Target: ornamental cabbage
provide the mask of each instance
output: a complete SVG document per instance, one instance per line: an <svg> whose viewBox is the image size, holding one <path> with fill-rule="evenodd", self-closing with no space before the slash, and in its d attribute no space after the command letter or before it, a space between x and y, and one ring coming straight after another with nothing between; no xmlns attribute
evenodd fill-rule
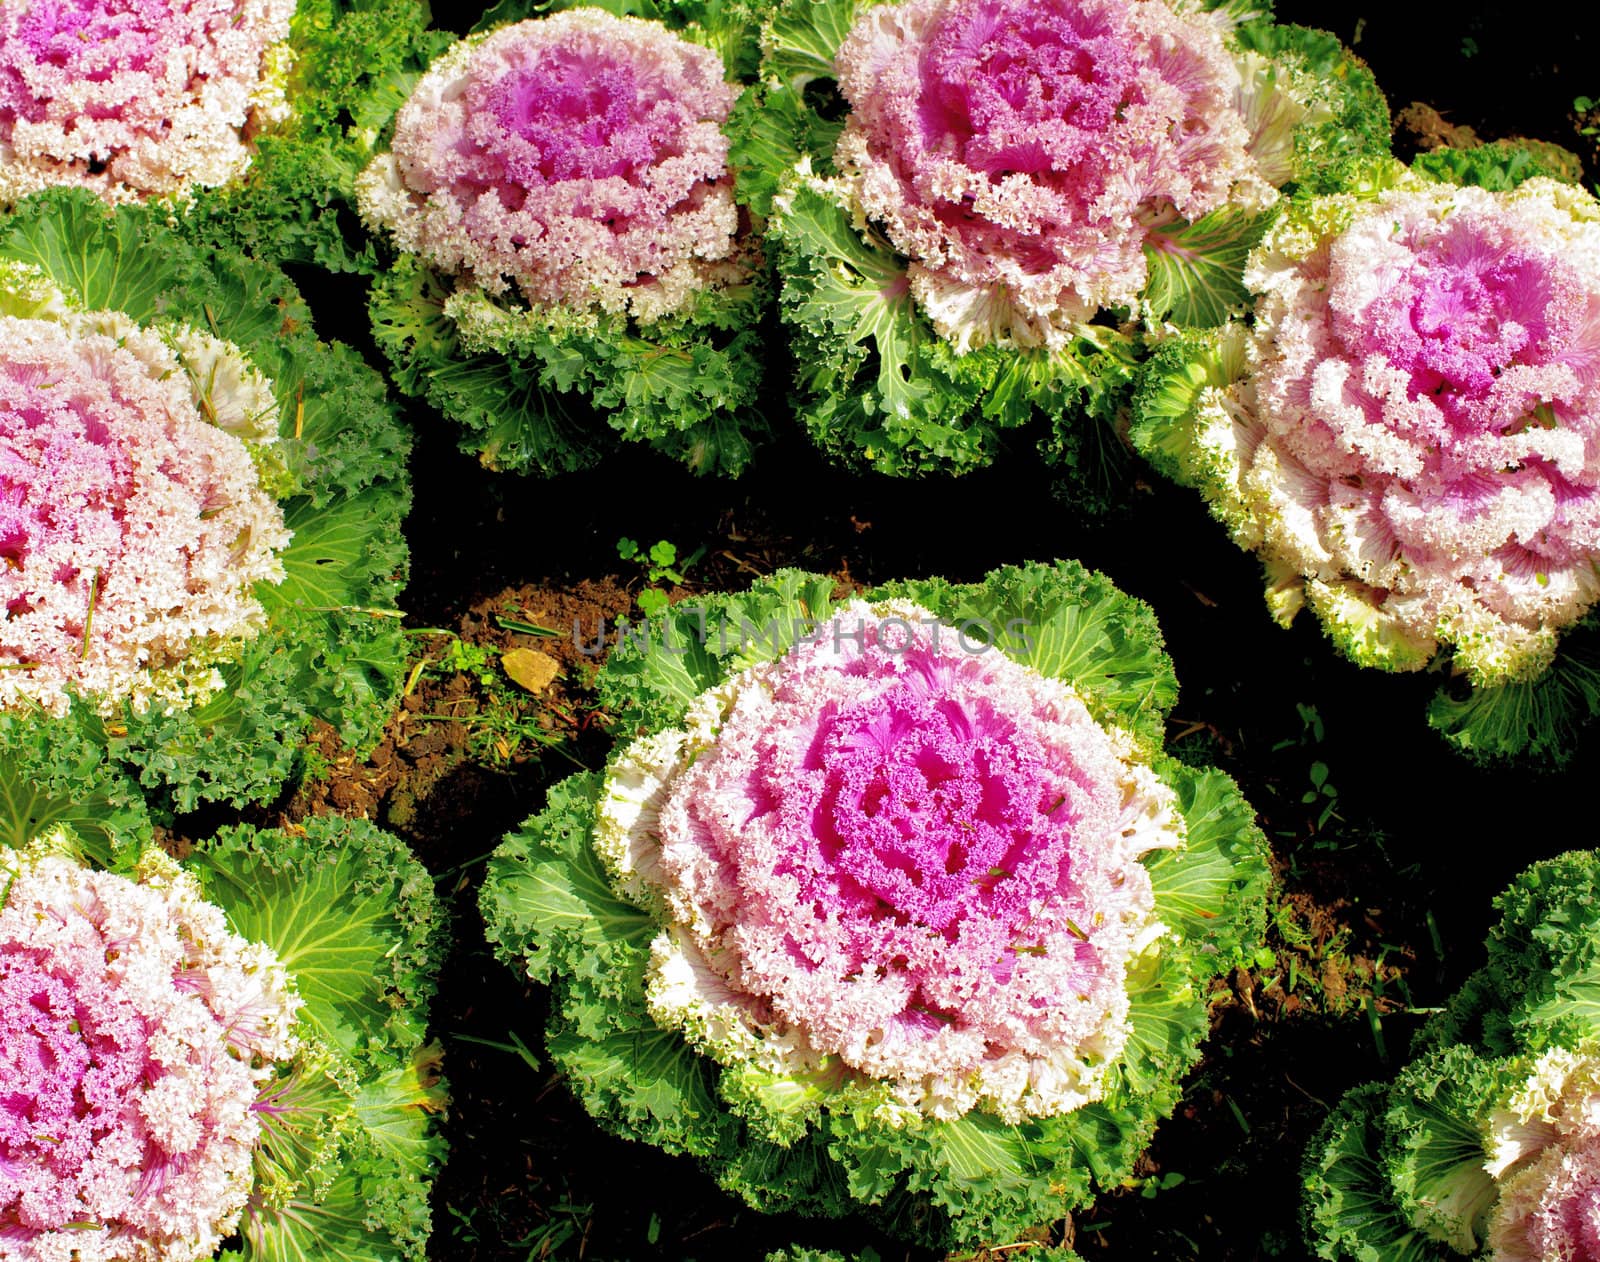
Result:
<svg viewBox="0 0 1600 1262"><path fill-rule="evenodd" d="M244 1238L247 1256L339 1257L347 1262L421 1262L428 1231L427 1183L442 1151L429 1120L443 1105L436 1046L424 1044L427 1004L442 943L431 880L401 844L367 824L311 820L301 836L241 829L227 831L180 864L150 849L123 872L90 870L80 857L109 853L95 834L94 803L53 799L0 762L8 807L0 822L5 838L29 838L22 851L0 846L0 1059L7 1095L0 1117L0 1258L10 1262L134 1262L210 1258L230 1234ZM18 789L36 813L17 811ZM36 828L40 814L59 822Z"/></svg>
<svg viewBox="0 0 1600 1262"><path fill-rule="evenodd" d="M457 45L431 66L397 116L391 152L377 159L357 185L364 216L393 233L397 246L494 294L506 290L508 276L531 308L627 312L644 325L684 309L699 289L740 275L734 256L737 222L720 125L736 97L715 51L689 43L656 24L584 8L514 24Z"/></svg>
<svg viewBox="0 0 1600 1262"><path fill-rule="evenodd" d="M112 203L141 200L237 181L251 161L253 134L286 117L287 42L295 0L13 0L0 9L0 205L52 186L84 186Z"/></svg>
<svg viewBox="0 0 1600 1262"><path fill-rule="evenodd" d="M1104 306L1132 307L1147 283L1143 245L1160 224L1181 218L1192 222L1226 205L1259 210L1275 198L1249 149L1251 138L1236 102L1244 87L1217 13L1185 12L1138 0L904 0L863 9L835 56L840 92L852 108L834 156L853 199L906 258L911 293L941 335L962 351L993 341L1063 350L1079 325Z"/></svg>
<svg viewBox="0 0 1600 1262"><path fill-rule="evenodd" d="M355 175L375 154L379 130L392 115L400 92L450 38L427 30L429 8L412 0L9 0L0 13L0 206L49 187L82 186L113 203L158 200L185 219L194 233L268 262L310 262L344 271L373 263L372 245L349 225Z"/></svg>
<svg viewBox="0 0 1600 1262"><path fill-rule="evenodd" d="M603 776L579 775L552 790L550 804L496 853L481 900L504 958L556 988L547 1046L592 1114L612 1130L704 1159L721 1182L757 1208L837 1215L868 1206L893 1230L932 1242L998 1240L1061 1214L1126 1176L1159 1117L1170 1111L1206 1026L1206 982L1250 951L1261 927L1267 878L1263 843L1228 778L1179 766L1159 754L1160 722L1176 691L1149 611L1079 567L1004 570L978 587L914 582L835 602L830 581L793 572L694 610L681 605L613 651L599 678L602 697L642 734L617 750ZM976 1166L962 1155L976 1143L989 1155Z"/></svg>
<svg viewBox="0 0 1600 1262"><path fill-rule="evenodd" d="M1387 109L1369 74L1330 37L1257 20L1235 29L1226 13L1146 0L903 0L879 5L843 0L791 0L766 29L763 103L736 111L734 153L755 211L772 214L785 317L798 332L798 402L810 432L826 449L892 473L968 468L991 460L997 430L1026 423L1038 408L1058 426L1056 444L1072 448L1094 438L1075 429L1080 409L1110 423L1138 352L1132 321L1212 326L1243 300L1237 271L1281 185L1337 188L1362 155L1388 149ZM818 107L819 80L837 80L843 124Z"/></svg>
<svg viewBox="0 0 1600 1262"><path fill-rule="evenodd" d="M145 858L137 879L86 870L62 855L15 864L14 852L4 851L6 891L0 914L0 1050L7 1100L0 1112L0 1258L26 1260L72 1255L86 1262L147 1257L207 1258L235 1227L249 1195L263 1086L298 1050L293 1021L301 1000L289 989L284 967L271 950L231 933L220 910L202 901L195 883L156 851Z"/></svg>
<svg viewBox="0 0 1600 1262"><path fill-rule="evenodd" d="M279 554L289 539L278 504L262 490L251 450L230 423L263 445L276 441L271 386L233 345L184 326L146 331L121 314L71 311L58 290L46 298L48 319L0 316L0 558L0 597L7 614L0 636L0 704L12 709L27 701L59 716L67 711L70 689L106 714L126 699L144 711L153 700L191 705L222 684L208 659L239 638L258 633L266 620L252 586L284 577ZM47 288L43 276L21 274L21 285ZM184 683L202 695L184 695Z"/></svg>
<svg viewBox="0 0 1600 1262"><path fill-rule="evenodd" d="M1600 295L1600 205L1580 189L1540 178L1503 192L1410 180L1373 198L1312 201L1288 214L1252 257L1246 279L1259 294L1253 332L1233 328L1206 341L1175 344L1156 357L1141 395L1133 441L1170 474L1200 488L1237 543L1262 555L1274 611L1284 623L1308 602L1340 649L1358 663L1394 671L1419 670L1440 654L1478 690L1530 684L1551 668L1560 632L1581 620L1600 593L1600 386L1592 369Z"/></svg>
<svg viewBox="0 0 1600 1262"><path fill-rule="evenodd" d="M401 257L377 275L371 304L378 338L395 361L402 388L421 393L476 432L465 441L495 467L552 471L580 466L599 455L598 424L653 443L700 471L738 472L761 428L752 411L760 361L754 323L759 314L762 262L736 206L722 125L739 93L716 46L718 35L743 29L732 10L693 32L590 8L575 8L482 31L455 45L429 67L395 117L393 141L357 180L357 201L366 224L387 234Z"/></svg>
<svg viewBox="0 0 1600 1262"><path fill-rule="evenodd" d="M1419 1034L1417 1055L1392 1083L1355 1088L1335 1109L1309 1148L1304 1171L1307 1240L1321 1259L1389 1258L1437 1262L1464 1255L1499 1262L1592 1262L1600 1253L1600 1032L1592 1001L1597 945L1595 914L1600 886L1600 855L1577 851L1530 867L1497 902L1503 918L1488 937L1488 962Z"/></svg>
<svg viewBox="0 0 1600 1262"><path fill-rule="evenodd" d="M662 902L669 932L655 942L646 993L653 1014L728 1064L765 1058L801 1079L833 1061L848 1075L887 1084L895 1104L950 1118L979 1106L1008 1120L1065 1113L1101 1095L1106 1068L1126 1047L1129 963L1162 934L1142 854L1183 844L1174 794L1132 755L1126 733L1101 729L1072 690L994 652L972 656L924 608L908 603L851 602L818 629L816 642L742 672L691 704L683 724L620 752L602 789L594 844L620 880L638 879L640 903ZM832 645L859 625L863 643Z"/></svg>
<svg viewBox="0 0 1600 1262"><path fill-rule="evenodd" d="M257 800L275 795L292 771L313 722L329 722L355 747L376 741L404 659L393 601L406 564L397 524L409 500L403 463L407 445L376 378L351 351L316 341L300 297L275 269L193 245L142 207L107 209L79 190L58 190L27 198L0 225L0 570L7 619L0 640L0 712L47 714L55 720L0 731L0 749L52 745L39 765L75 765L82 739L183 811L206 799Z"/></svg>

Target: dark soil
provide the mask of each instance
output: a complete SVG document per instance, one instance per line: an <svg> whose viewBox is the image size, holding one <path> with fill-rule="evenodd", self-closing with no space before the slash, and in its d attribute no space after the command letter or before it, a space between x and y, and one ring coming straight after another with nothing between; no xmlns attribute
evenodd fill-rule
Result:
<svg viewBox="0 0 1600 1262"><path fill-rule="evenodd" d="M1304 1255L1296 1222L1299 1153L1329 1107L1347 1087L1395 1069L1421 1019L1477 964L1493 895L1528 862L1593 840L1567 823L1587 816L1581 773L1480 771L1453 755L1425 728L1422 711L1436 678L1376 676L1337 659L1309 620L1284 633L1265 617L1255 561L1231 547L1193 495L1151 481L1125 517L1085 527L1062 508L1026 433L992 470L962 479L899 483L844 475L791 434L737 484L696 480L646 453L621 452L601 470L547 481L495 477L455 450L451 426L418 406L409 610L415 655L410 688L382 746L359 763L324 739L325 774L286 805L290 816L326 811L366 815L392 827L416 849L456 908L456 939L433 1014L454 1096L445 1129L453 1154L436 1186L433 1257L445 1262L540 1259L755 1259L790 1241L854 1252L871 1244L886 1260L931 1256L881 1239L861 1224L764 1219L730 1200L690 1164L602 1134L541 1063L545 995L490 956L475 905L484 859L505 832L541 806L547 786L579 767L600 767L611 743L590 691L594 629L630 609L646 575L618 558L618 539L671 540L682 557L705 550L685 575L687 591L733 588L789 564L860 583L935 573L970 582L1001 563L1066 555L1102 570L1156 608L1183 685L1171 743L1215 761L1239 779L1275 846L1281 884L1266 958L1215 989L1215 1034L1177 1114L1165 1124L1131 1185L1051 1231L1091 1259L1200 1258L1215 1262ZM1599 155L1572 98L1600 92L1596 58L1579 33L1486 6L1352 8L1286 2L1279 18L1332 29L1370 61L1397 111L1415 102L1402 144L1424 148L1466 126L1483 139L1529 134L1580 150L1593 180ZM360 342L365 317L348 294L307 283L323 330ZM557 673L537 694L508 681L499 660L515 648L549 655ZM1592 738L1572 765L1594 766Z"/></svg>

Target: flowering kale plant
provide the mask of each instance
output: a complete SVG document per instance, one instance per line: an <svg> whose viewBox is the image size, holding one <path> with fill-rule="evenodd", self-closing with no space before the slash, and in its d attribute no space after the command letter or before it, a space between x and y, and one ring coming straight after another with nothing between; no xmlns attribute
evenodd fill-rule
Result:
<svg viewBox="0 0 1600 1262"><path fill-rule="evenodd" d="M2 763L5 840L33 837L21 850L0 845L0 1063L6 1094L0 1113L0 1257L9 1262L131 1262L211 1258L224 1238L238 1233L245 1257L337 1257L353 1262L420 1260L428 1232L427 1184L442 1149L428 1119L443 1105L435 1047L423 1043L439 927L430 878L398 842L367 824L315 820L301 836L234 829L180 864L152 848L122 873L84 867L73 851L105 851L93 829L80 836L67 818L93 819L93 805L25 793L50 826L13 810L23 783Z"/></svg>
<svg viewBox="0 0 1600 1262"><path fill-rule="evenodd" d="M1431 717L1459 746L1481 754L1511 754L1529 746L1546 756L1563 757L1575 717L1600 707L1591 632L1576 637L1577 652L1557 657L1557 635L1583 622L1600 590L1600 387L1592 365L1600 346L1593 313L1600 300L1600 204L1577 187L1538 177L1501 192L1407 177L1364 195L1307 200L1289 210L1252 257L1246 278L1258 295L1253 331L1240 326L1165 346L1152 363L1138 403L1133 440L1165 471L1200 490L1240 545L1261 553L1274 612L1285 623L1308 602L1340 649L1360 664L1414 671L1440 657L1474 689L1466 703L1442 697Z"/></svg>
<svg viewBox="0 0 1600 1262"><path fill-rule="evenodd" d="M910 0L878 4L844 0L791 0L765 29L762 92L735 114L735 161L750 171L743 187L776 241L784 314L797 339L797 406L811 434L828 450L891 473L966 469L992 460L999 431L1046 413L1065 451L1088 436L1071 420L1084 412L1109 424L1135 361L1134 323L1212 326L1243 300L1238 269L1281 185L1335 189L1361 155L1388 150L1388 111L1369 73L1330 37L1257 19L1238 26L1228 12L1143 0ZM839 109L817 107L830 80L837 86Z"/></svg>
<svg viewBox="0 0 1600 1262"><path fill-rule="evenodd" d="M1497 902L1502 918L1487 940L1488 962L1423 1030L1414 1059L1393 1081L1356 1088L1343 1099L1310 1147L1304 1171L1308 1239L1320 1258L1439 1262L1462 1255L1502 1262L1587 1262L1600 1257L1600 1023L1595 980L1600 976L1600 856L1576 851L1527 869Z"/></svg>
<svg viewBox="0 0 1600 1262"><path fill-rule="evenodd" d="M376 739L403 655L391 602L406 559L397 524L408 500L402 465L407 448L376 379L349 351L315 341L299 298L279 272L189 245L141 208L108 211L81 192L58 191L26 199L0 226L0 594L6 613L0 637L0 711L35 720L4 726L0 747L51 745L72 765L84 738L185 810L205 797L242 801L276 792L314 721L331 723L354 746Z"/></svg>
<svg viewBox="0 0 1600 1262"><path fill-rule="evenodd" d="M0 11L0 206L51 186L83 186L112 202L161 199L208 233L262 259L317 262L344 270L370 258L371 245L339 224L340 207L351 200L355 175L373 156L378 135L408 84L448 37L427 31L428 6L409 0L19 0Z"/></svg>
<svg viewBox="0 0 1600 1262"><path fill-rule="evenodd" d="M7 890L0 922L0 1016L9 1105L0 1124L4 1188L0 1202L7 1257L47 1257L67 1244L86 1257L208 1256L237 1221L249 1194L253 1145L259 1137L258 1098L276 1063L290 1061L297 1049L292 1032L298 1001L276 956L228 931L221 911L201 902L194 884L152 853L138 880L85 870L67 857L43 858L5 871Z"/></svg>
<svg viewBox="0 0 1600 1262"><path fill-rule="evenodd" d="M251 136L287 115L285 91L293 0L10 0L0 11L0 205L47 187L77 184L115 203L183 192L194 186L217 186L240 178L251 159Z"/></svg>
<svg viewBox="0 0 1600 1262"><path fill-rule="evenodd" d="M728 80L753 37L735 7L687 6L670 13L682 31L655 21L580 7L490 27L457 44L431 65L396 115L391 149L363 171L356 189L363 219L386 234L401 254L375 276L371 305L377 336L395 363L397 382L467 426L466 443L494 467L551 472L587 464L603 451L606 424L627 438L648 441L700 472L738 472L764 427L754 410L764 263L736 204L723 124L740 90Z"/></svg>
<svg viewBox="0 0 1600 1262"><path fill-rule="evenodd" d="M1262 840L1230 779L1171 762L1158 745L1176 687L1149 610L1079 566L1003 570L976 587L921 580L838 602L830 581L792 571L694 610L681 605L613 652L600 677L602 696L639 735L619 749L604 774L574 776L497 852L482 896L490 934L507 960L556 988L547 1046L592 1114L615 1131L703 1159L723 1184L760 1209L836 1214L871 1205L892 1229L933 1242L1007 1239L1121 1181L1176 1097L1207 1024L1207 983L1255 948L1268 880Z"/></svg>

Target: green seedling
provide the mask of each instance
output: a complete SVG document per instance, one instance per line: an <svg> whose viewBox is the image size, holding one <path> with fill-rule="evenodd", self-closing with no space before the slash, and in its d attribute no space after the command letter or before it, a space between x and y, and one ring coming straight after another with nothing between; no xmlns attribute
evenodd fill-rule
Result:
<svg viewBox="0 0 1600 1262"><path fill-rule="evenodd" d="M703 545L680 561L677 546L667 540L659 540L645 551L637 541L623 536L617 542L617 552L620 560L637 562L643 569L650 585L641 591L637 599L641 611L649 618L658 617L666 611L669 603L668 593L657 585L665 582L680 587L686 582L685 573L705 555L705 549Z"/></svg>
<svg viewBox="0 0 1600 1262"><path fill-rule="evenodd" d="M1181 1173L1175 1171L1156 1176L1151 1176L1141 1181L1140 1196L1145 1199L1153 1199L1161 1192L1183 1184L1186 1180L1186 1176Z"/></svg>

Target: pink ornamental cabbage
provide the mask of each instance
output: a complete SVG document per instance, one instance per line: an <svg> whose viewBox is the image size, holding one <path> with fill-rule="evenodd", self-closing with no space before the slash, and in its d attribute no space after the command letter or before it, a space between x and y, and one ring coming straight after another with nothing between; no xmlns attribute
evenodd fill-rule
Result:
<svg viewBox="0 0 1600 1262"><path fill-rule="evenodd" d="M1133 305L1146 282L1145 246L1154 228L1179 217L1192 221L1225 204L1261 206L1275 197L1249 151L1252 136L1238 105L1246 91L1216 15L1174 11L1159 0L906 0L865 7L836 58L840 85L853 110L838 145L837 160L867 216L882 222L894 247L909 258L912 292L941 334L962 350L994 340L1057 347L1102 305Z"/></svg>
<svg viewBox="0 0 1600 1262"><path fill-rule="evenodd" d="M236 1223L251 1190L260 1092L273 1067L295 1055L294 1018L300 1000L289 992L283 966L267 947L247 943L228 930L223 915L171 861L154 854L141 865L139 881L85 870L59 856L0 866L0 1232L0 1262L182 1262L210 1256Z"/></svg>
<svg viewBox="0 0 1600 1262"><path fill-rule="evenodd" d="M1591 1045L1573 1052L1556 1047L1540 1057L1528 1082L1490 1122L1495 1152L1487 1168L1500 1184L1500 1195L1489 1222L1489 1255L1496 1262L1600 1262L1600 1059Z"/></svg>
<svg viewBox="0 0 1600 1262"><path fill-rule="evenodd" d="M614 763L600 810L595 843L629 896L658 906L671 928L655 942L647 996L656 1020L679 1028L725 1064L749 1062L803 1078L872 1080L889 1085L885 1107L949 1118L981 1106L1008 1118L1063 1113L1099 1096L1105 1071L1127 1041L1130 963L1161 934L1141 853L1182 842L1174 796L1143 763L1128 735L1100 727L1070 688L992 651L973 652L917 605L857 603L784 658L750 668L696 701L683 728L640 740Z"/></svg>
<svg viewBox="0 0 1600 1262"><path fill-rule="evenodd" d="M0 204L52 185L82 185L115 203L180 192L192 185L216 186L238 178L251 161L250 137L263 126L287 115L282 85L288 66L287 43L295 0L7 0L0 8Z"/></svg>
<svg viewBox="0 0 1600 1262"><path fill-rule="evenodd" d="M363 215L438 270L463 273L488 292L502 293L510 280L533 307L625 312L647 322L682 309L700 289L741 273L733 259L738 219L726 162L728 145L720 130L736 96L715 51L687 42L654 22L617 17L596 9L576 9L514 24L460 43L432 66L398 114L392 152L377 159L357 185Z"/></svg>
<svg viewBox="0 0 1600 1262"><path fill-rule="evenodd" d="M263 492L246 442L203 416L202 404L221 419L240 401L272 400L269 387L232 347L186 330L146 331L114 313L67 313L54 320L0 317L0 608L0 707L33 704L62 715L75 691L105 711L131 698L136 707L196 700L214 687L214 664L232 643L261 629L265 616L251 589L256 582L283 577L277 554L289 538L278 505ZM255 415L232 418L239 431L259 436Z"/></svg>
<svg viewBox="0 0 1600 1262"><path fill-rule="evenodd" d="M1246 280L1260 292L1252 381L1227 405L1231 415L1214 429L1225 456L1236 535L1287 574L1302 576L1311 601L1354 657L1399 669L1420 667L1442 642L1477 683L1495 684L1539 674L1553 655L1557 629L1578 619L1600 593L1600 207L1582 191L1537 179L1508 194L1438 184L1392 192L1326 240L1291 225L1254 257Z"/></svg>

